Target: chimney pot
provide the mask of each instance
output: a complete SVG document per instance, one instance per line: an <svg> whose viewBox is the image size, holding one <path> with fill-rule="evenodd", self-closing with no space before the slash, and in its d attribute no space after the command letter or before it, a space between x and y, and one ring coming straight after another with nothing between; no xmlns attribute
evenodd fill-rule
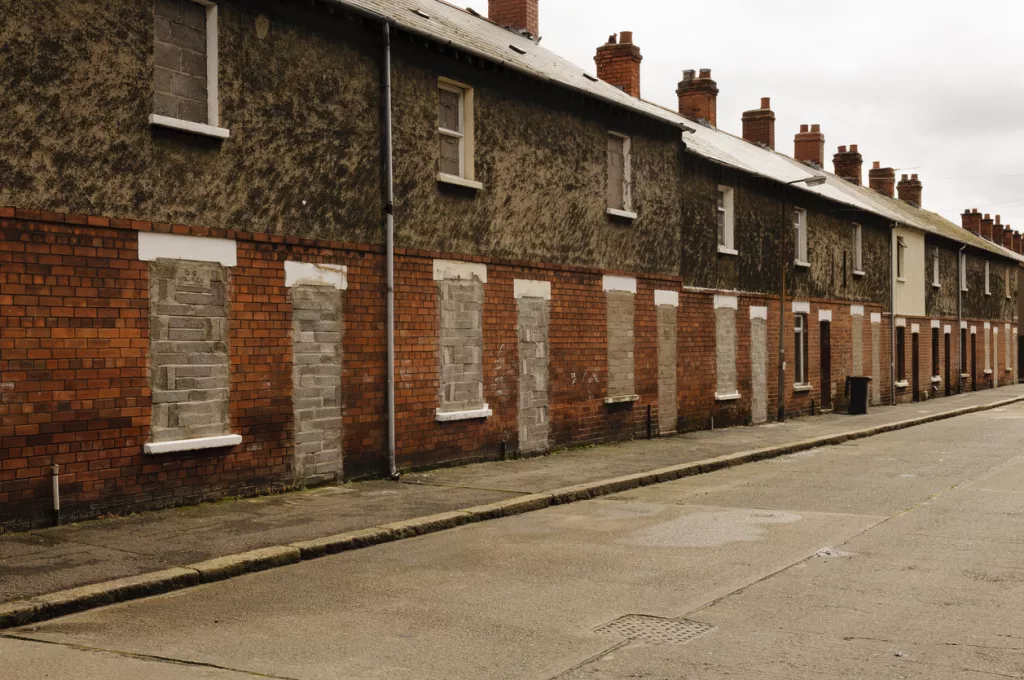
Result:
<svg viewBox="0 0 1024 680"><path fill-rule="evenodd" d="M631 96L639 98L641 93L640 82L640 66L643 58L639 47L632 43L633 35L631 31L623 31L619 34L622 39L616 43L614 34L608 44L598 47L595 57L598 78L624 91Z"/></svg>
<svg viewBox="0 0 1024 680"><path fill-rule="evenodd" d="M809 132L806 125L801 125L799 130L794 139L794 158L799 161L810 164L817 168L824 168L825 144L825 139L819 124L812 124Z"/></svg>
<svg viewBox="0 0 1024 680"><path fill-rule="evenodd" d="M679 83L677 90L679 113L688 118L699 121L703 121L712 127L717 127L717 97L719 90L715 81L711 79L711 69L700 69L699 77L694 78L694 70L686 70L683 74L683 81Z"/></svg>
<svg viewBox="0 0 1024 680"><path fill-rule="evenodd" d="M878 161L874 161L873 164L872 169L879 169L880 167L880 162Z"/></svg>
<svg viewBox="0 0 1024 680"><path fill-rule="evenodd" d="M773 150L775 149L775 114L770 108L770 97L762 97L760 109L745 111L742 115L742 135L744 140L764 146Z"/></svg>
<svg viewBox="0 0 1024 680"><path fill-rule="evenodd" d="M533 38L539 38L539 0L489 0L488 18L499 26L526 33Z"/></svg>
<svg viewBox="0 0 1024 680"><path fill-rule="evenodd" d="M850 145L849 151L845 145L838 148L838 153L834 155L833 161L836 175L858 186L862 184L862 171L863 159L861 155L858 151L858 145Z"/></svg>

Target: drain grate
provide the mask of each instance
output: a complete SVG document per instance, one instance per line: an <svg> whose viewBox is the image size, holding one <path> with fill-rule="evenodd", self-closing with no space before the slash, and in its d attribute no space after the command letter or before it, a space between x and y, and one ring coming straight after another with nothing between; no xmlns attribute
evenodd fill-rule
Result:
<svg viewBox="0 0 1024 680"><path fill-rule="evenodd" d="M627 615L598 628L595 632L601 634L617 634L635 643L653 645L665 645L686 643L715 629L715 626L685 619L671 619L642 615Z"/></svg>

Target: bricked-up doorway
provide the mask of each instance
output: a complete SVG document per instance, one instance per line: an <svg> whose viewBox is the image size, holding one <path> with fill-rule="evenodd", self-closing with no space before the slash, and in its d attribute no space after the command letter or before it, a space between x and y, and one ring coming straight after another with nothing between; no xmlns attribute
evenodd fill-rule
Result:
<svg viewBox="0 0 1024 680"><path fill-rule="evenodd" d="M1017 363L1018 373L1018 382L1024 382L1024 372L1020 372L1020 368L1024 363L1024 337L1018 337L1017 344L1017 351L1018 359Z"/></svg>
<svg viewBox="0 0 1024 680"><path fill-rule="evenodd" d="M977 337L976 333L971 333L971 390L976 392L977 388L977 341L976 343Z"/></svg>
<svg viewBox="0 0 1024 680"><path fill-rule="evenodd" d="M912 379L913 401L916 402L920 401L919 362L919 333L912 333Z"/></svg>
<svg viewBox="0 0 1024 680"><path fill-rule="evenodd" d="M833 408L832 397L831 364L831 355L830 322L826 321L820 321L820 359L821 369L820 373L821 387L821 409L829 409Z"/></svg>
<svg viewBox="0 0 1024 680"><path fill-rule="evenodd" d="M944 368L944 376L945 396L950 396L952 392L951 385L951 334L947 332L944 335L944 355L945 359Z"/></svg>

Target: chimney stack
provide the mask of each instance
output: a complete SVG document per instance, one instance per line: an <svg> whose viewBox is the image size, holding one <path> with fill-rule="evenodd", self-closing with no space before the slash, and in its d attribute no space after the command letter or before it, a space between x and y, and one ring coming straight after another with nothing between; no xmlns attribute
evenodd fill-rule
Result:
<svg viewBox="0 0 1024 680"><path fill-rule="evenodd" d="M1009 225L1005 225L1005 228L1003 234L1003 240L1002 245L1009 250L1013 250L1013 235L1014 233Z"/></svg>
<svg viewBox="0 0 1024 680"><path fill-rule="evenodd" d="M1001 246L1003 242L1003 235L1004 227L1001 222L1001 215L996 214L992 228L993 232L992 241Z"/></svg>
<svg viewBox="0 0 1024 680"><path fill-rule="evenodd" d="M899 199L919 209L922 205L922 184L918 178L918 174L911 174L908 180L908 175L903 174L897 188L899 195Z"/></svg>
<svg viewBox="0 0 1024 680"><path fill-rule="evenodd" d="M686 117L699 122L703 122L711 127L717 127L717 97L719 90L716 83L711 77L711 69L700 69L699 76L695 76L695 71L691 70L684 71L682 80L679 84L677 91L679 103L679 113Z"/></svg>
<svg viewBox="0 0 1024 680"><path fill-rule="evenodd" d="M1012 231L1012 250L1020 255L1022 252L1022 236L1020 232Z"/></svg>
<svg viewBox="0 0 1024 680"><path fill-rule="evenodd" d="M762 97L759 109L745 111L742 115L743 140L764 146L772 150L775 150L775 115L771 108L769 97Z"/></svg>
<svg viewBox="0 0 1024 680"><path fill-rule="evenodd" d="M982 217L977 209L967 209L962 215L962 225L964 229L976 235L980 236L981 230L981 221Z"/></svg>
<svg viewBox="0 0 1024 680"><path fill-rule="evenodd" d="M539 38L539 0L489 0L488 7L488 18L497 25L525 34L534 39Z"/></svg>
<svg viewBox="0 0 1024 680"><path fill-rule="evenodd" d="M617 87L635 98L640 98L640 67L642 59L640 48L633 44L633 33L628 31L622 31L618 40L615 35L610 36L608 42L598 48L595 58L598 78Z"/></svg>
<svg viewBox="0 0 1024 680"><path fill-rule="evenodd" d="M796 134L794 141L794 158L799 161L810 164L819 169L824 169L825 139L819 124L812 124L809 129L807 124L801 124L800 132Z"/></svg>
<svg viewBox="0 0 1024 680"><path fill-rule="evenodd" d="M981 225L980 236L990 241L992 240L993 220L989 214L985 214L981 221Z"/></svg>
<svg viewBox="0 0 1024 680"><path fill-rule="evenodd" d="M877 192L890 198L894 198L895 192L895 170L890 167L882 168L879 161L875 161L872 168L869 171L869 184L870 188Z"/></svg>
<svg viewBox="0 0 1024 680"><path fill-rule="evenodd" d="M834 156L833 161L836 175L858 186L862 184L862 169L863 159L861 154L859 153L857 145L851 145L848 151L846 146L842 146L838 147L838 151Z"/></svg>

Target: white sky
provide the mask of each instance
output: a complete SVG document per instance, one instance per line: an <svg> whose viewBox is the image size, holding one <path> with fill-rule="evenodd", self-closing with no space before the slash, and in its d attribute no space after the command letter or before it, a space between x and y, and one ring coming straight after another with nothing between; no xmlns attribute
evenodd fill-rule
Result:
<svg viewBox="0 0 1024 680"><path fill-rule="evenodd" d="M718 128L740 135L742 111L759 107L761 96L770 96L776 116L776 149L792 155L793 138L801 123L820 123L826 138L826 169L832 170L831 158L839 145L858 144L864 159L864 183L873 160L918 176L924 184L923 205L960 225L959 214L967 207L1002 216L1002 221L1024 232L1024 0L859 0L855 2L823 0L540 0L542 45L594 73L593 53L613 33L631 29L643 54L642 97L676 109L675 89L684 69L710 68L719 88ZM488 0L448 0L486 15Z"/></svg>

